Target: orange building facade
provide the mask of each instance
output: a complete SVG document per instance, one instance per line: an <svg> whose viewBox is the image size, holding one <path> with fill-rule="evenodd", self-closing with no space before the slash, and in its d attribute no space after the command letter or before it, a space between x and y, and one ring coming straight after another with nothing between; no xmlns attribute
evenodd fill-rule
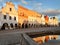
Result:
<svg viewBox="0 0 60 45"><path fill-rule="evenodd" d="M26 21L28 20L28 16L26 14L27 11L25 10L24 9L22 6L18 6L18 23L22 24L21 25Z"/></svg>
<svg viewBox="0 0 60 45"><path fill-rule="evenodd" d="M41 14L38 13L31 10L29 10L19 5L18 6L18 21L21 25L26 22L28 24L32 24L30 25L34 24L32 25L36 24L39 24L41 22L40 17L41 19Z"/></svg>
<svg viewBox="0 0 60 45"><path fill-rule="evenodd" d="M49 17L47 15L43 18L45 18L45 24L48 25L49 21Z"/></svg>

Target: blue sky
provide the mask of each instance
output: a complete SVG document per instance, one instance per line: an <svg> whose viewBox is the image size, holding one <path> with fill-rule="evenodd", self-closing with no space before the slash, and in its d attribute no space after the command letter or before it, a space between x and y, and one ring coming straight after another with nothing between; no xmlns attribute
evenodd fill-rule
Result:
<svg viewBox="0 0 60 45"><path fill-rule="evenodd" d="M5 2L9 2L10 1L14 3L16 8L17 8L17 6L18 4L25 7L26 8L31 9L29 10L33 10L40 13L51 16L57 16L60 20L60 0L0 0L0 8L5 5Z"/></svg>

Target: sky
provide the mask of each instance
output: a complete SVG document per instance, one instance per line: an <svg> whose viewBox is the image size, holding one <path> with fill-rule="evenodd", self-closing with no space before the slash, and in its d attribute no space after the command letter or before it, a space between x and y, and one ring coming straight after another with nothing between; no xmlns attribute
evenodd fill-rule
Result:
<svg viewBox="0 0 60 45"><path fill-rule="evenodd" d="M17 6L18 4L24 7L29 9L40 13L45 15L52 16L57 16L59 19L60 21L60 0L0 0L0 9L3 5L4 7L6 2L10 2L10 1L14 3L16 8L17 8Z"/></svg>

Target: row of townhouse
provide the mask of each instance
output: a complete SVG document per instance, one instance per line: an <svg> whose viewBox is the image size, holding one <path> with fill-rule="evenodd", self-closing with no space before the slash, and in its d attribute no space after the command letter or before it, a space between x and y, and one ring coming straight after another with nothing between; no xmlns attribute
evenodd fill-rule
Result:
<svg viewBox="0 0 60 45"><path fill-rule="evenodd" d="M18 9L17 10L15 9L15 5L12 2L6 2L6 5L4 7L1 8L1 10L0 10L0 29L5 29L6 28L6 29L15 29L15 28L20 28L23 27L24 28L24 27L32 27L32 26L38 26L39 25L40 26L41 25L49 24L49 25L58 25L58 20L56 18L53 19L53 18L51 19L51 18L49 18L48 16L45 16L36 12L23 7L19 5L18 5ZM53 21L54 20L54 21ZM56 23L55 23L56 22Z"/></svg>
<svg viewBox="0 0 60 45"><path fill-rule="evenodd" d="M40 24L43 26L59 26L59 22L57 17L56 16L50 17L46 15L42 15L42 17L40 19Z"/></svg>
<svg viewBox="0 0 60 45"><path fill-rule="evenodd" d="M6 5L5 6L1 8L1 10L0 10L0 16L1 18L0 18L0 29L15 29L16 28L24 27L24 26L28 25L27 26L31 24L32 25L36 24L36 23L38 23L36 19L41 15L33 11L29 10L21 6L20 5L18 6L18 10L15 9L15 5L12 2L6 2ZM29 24L27 25L27 24Z"/></svg>

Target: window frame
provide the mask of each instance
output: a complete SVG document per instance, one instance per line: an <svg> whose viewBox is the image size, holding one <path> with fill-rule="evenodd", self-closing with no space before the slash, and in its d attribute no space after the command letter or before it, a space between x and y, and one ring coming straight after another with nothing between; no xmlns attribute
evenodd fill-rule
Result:
<svg viewBox="0 0 60 45"><path fill-rule="evenodd" d="M7 16L5 14L3 18L6 19L7 19Z"/></svg>
<svg viewBox="0 0 60 45"><path fill-rule="evenodd" d="M16 20L16 17L14 17L14 20Z"/></svg>
<svg viewBox="0 0 60 45"><path fill-rule="evenodd" d="M12 18L13 17L9 16L9 20L12 20Z"/></svg>
<svg viewBox="0 0 60 45"><path fill-rule="evenodd" d="M12 8L8 9L11 11L12 11Z"/></svg>
<svg viewBox="0 0 60 45"><path fill-rule="evenodd" d="M10 23L10 27L13 28L13 23Z"/></svg>

